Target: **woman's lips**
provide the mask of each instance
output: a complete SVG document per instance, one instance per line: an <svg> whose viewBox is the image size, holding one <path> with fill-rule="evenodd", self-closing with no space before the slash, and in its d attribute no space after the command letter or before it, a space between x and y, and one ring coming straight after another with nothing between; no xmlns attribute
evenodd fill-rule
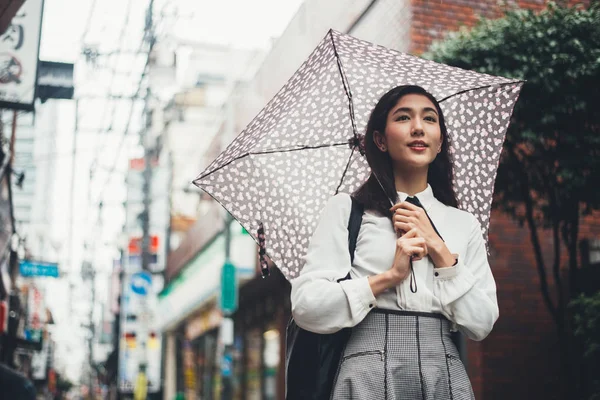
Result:
<svg viewBox="0 0 600 400"><path fill-rule="evenodd" d="M412 150L418 152L422 152L426 150L427 148L427 146L419 145L410 145L412 146L407 146Z"/></svg>

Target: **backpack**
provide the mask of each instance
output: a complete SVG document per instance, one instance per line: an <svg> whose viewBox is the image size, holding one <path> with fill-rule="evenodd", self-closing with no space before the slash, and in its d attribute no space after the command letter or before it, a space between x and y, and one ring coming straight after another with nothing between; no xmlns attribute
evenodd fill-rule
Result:
<svg viewBox="0 0 600 400"><path fill-rule="evenodd" d="M334 379L342 353L351 333L351 328L345 328L332 334L318 334L300 328L291 317L286 330L286 400L329 400ZM361 226L364 208L355 198L351 196L352 206L348 224L348 243L351 262L353 262L358 234ZM339 280L350 279L350 272L346 277Z"/></svg>

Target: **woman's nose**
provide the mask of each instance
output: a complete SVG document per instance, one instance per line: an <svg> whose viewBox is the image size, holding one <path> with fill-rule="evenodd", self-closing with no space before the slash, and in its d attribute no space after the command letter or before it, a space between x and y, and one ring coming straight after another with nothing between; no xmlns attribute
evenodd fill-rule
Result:
<svg viewBox="0 0 600 400"><path fill-rule="evenodd" d="M420 136L424 135L424 130L423 132L422 126L414 126L411 132L411 136Z"/></svg>
<svg viewBox="0 0 600 400"><path fill-rule="evenodd" d="M423 126L420 120L419 119L415 119L413 123L411 134L413 136L419 135L423 135L424 134L423 130Z"/></svg>

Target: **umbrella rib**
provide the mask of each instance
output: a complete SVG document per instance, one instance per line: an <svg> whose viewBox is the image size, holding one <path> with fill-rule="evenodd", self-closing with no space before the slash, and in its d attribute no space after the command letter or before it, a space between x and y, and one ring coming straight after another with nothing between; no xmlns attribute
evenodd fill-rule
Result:
<svg viewBox="0 0 600 400"><path fill-rule="evenodd" d="M341 77L342 82L346 95L348 99L348 104L349 112L354 136L356 139L358 135L357 130L354 111L352 94L350 88L349 83L347 80L345 72L339 55L337 49L332 31L330 30L329 32L339 72Z"/></svg>
<svg viewBox="0 0 600 400"><path fill-rule="evenodd" d="M348 146L348 142L343 143L339 143L327 144L315 146L310 146L308 145L301 147L289 149L275 149L256 152L250 152L246 154L250 155L258 155L278 153L292 152L296 151L316 149L328 147Z"/></svg>
<svg viewBox="0 0 600 400"><path fill-rule="evenodd" d="M507 83L493 84L488 85L467 89L466 89L450 95L438 101L441 103L455 96L457 96L466 93L470 91L485 89L497 86L499 87L508 85L512 85L516 83L524 83L527 81L523 80L515 80L517 81L505 82Z"/></svg>
<svg viewBox="0 0 600 400"><path fill-rule="evenodd" d="M337 195L341 186L342 185L347 172L352 161L352 158L356 149L355 146L352 150L347 163L344 171L342 175L339 183L335 193Z"/></svg>
<svg viewBox="0 0 600 400"><path fill-rule="evenodd" d="M290 149L278 149L268 150L256 152L248 152L244 154L229 161L218 168L204 174L194 180L193 183L195 183L209 175L214 173L234 162L242 159L249 156L256 155L260 155L278 153L295 152L293 151L309 150L322 148L329 147L348 146L348 141L343 143L339 143L327 144L315 146L304 146L296 148Z"/></svg>

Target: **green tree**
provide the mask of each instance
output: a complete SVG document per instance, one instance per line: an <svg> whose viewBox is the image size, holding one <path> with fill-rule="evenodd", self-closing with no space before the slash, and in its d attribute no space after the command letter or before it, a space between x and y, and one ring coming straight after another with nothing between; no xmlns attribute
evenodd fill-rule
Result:
<svg viewBox="0 0 600 400"><path fill-rule="evenodd" d="M588 7L567 7L551 4L539 13L519 9L508 10L502 19L482 20L472 30L465 29L449 34L443 42L434 43L425 57L447 64L484 73L526 80L506 137L497 178L493 206L507 213L528 227L540 280L543 299L556 324L560 343L563 375L568 385L575 384L578 374L574 363L567 303L578 291L578 242L580 217L600 208L600 113L597 108L600 103L600 4L592 1ZM539 231L542 227L551 230L553 240L553 255L545 258L541 248ZM566 250L568 261L566 279L561 273L561 242ZM547 259L551 259L554 291L549 283ZM569 398L573 398L573 391L580 388L571 386Z"/></svg>
<svg viewBox="0 0 600 400"><path fill-rule="evenodd" d="M571 307L574 311L574 332L576 336L582 340L584 348L584 357L590 368L594 373L590 374L592 380L590 390L589 400L600 400L600 377L598 373L600 369L600 291L590 296L581 295L571 302Z"/></svg>

